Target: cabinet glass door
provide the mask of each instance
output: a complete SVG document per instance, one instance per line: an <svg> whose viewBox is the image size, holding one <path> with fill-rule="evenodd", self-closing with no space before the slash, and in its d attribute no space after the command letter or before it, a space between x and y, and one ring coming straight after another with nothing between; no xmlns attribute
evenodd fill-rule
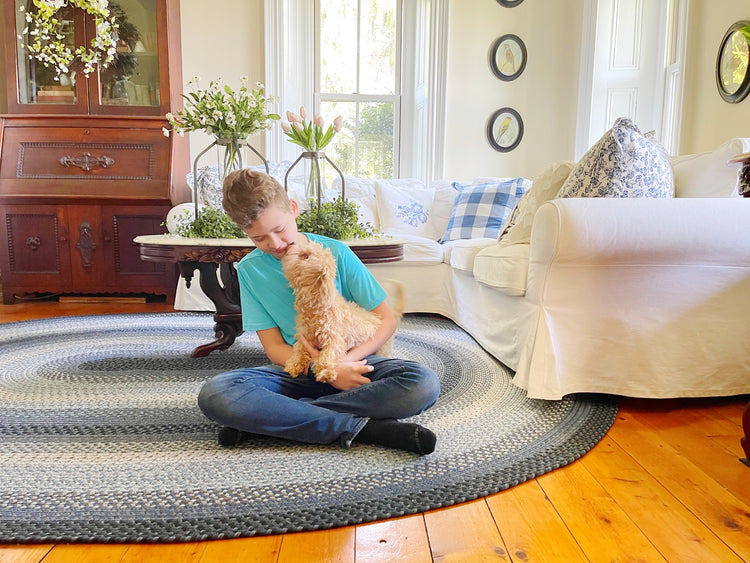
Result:
<svg viewBox="0 0 750 563"><path fill-rule="evenodd" d="M92 113L147 115L151 113L147 108L154 108L157 114L161 104L160 93L160 65L156 0L121 0L109 4L119 26L116 59L106 68L100 69L98 76L98 96L92 95Z"/></svg>
<svg viewBox="0 0 750 563"><path fill-rule="evenodd" d="M15 8L14 12L16 33L16 57L18 78L16 95L9 99L9 107L11 111L18 109L35 113L43 112L56 113L87 113L87 101L86 80L79 74L72 72L58 76L54 65L30 57L24 43L34 39L24 34L28 26L25 16L27 12L34 12L36 8L32 0L14 0ZM62 22L62 36L61 41L72 48L85 42L83 12L68 6L60 10L59 17Z"/></svg>

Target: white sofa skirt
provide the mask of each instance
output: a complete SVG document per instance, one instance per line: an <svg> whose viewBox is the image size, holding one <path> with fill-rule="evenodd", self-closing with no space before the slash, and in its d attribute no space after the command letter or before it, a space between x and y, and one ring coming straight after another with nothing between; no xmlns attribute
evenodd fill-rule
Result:
<svg viewBox="0 0 750 563"><path fill-rule="evenodd" d="M750 392L750 200L733 198L669 200L586 198L549 201L540 207L533 224L526 300L534 304L533 329L523 347L514 382L528 391L529 398L558 399L569 393L592 392L656 398L738 395Z"/></svg>

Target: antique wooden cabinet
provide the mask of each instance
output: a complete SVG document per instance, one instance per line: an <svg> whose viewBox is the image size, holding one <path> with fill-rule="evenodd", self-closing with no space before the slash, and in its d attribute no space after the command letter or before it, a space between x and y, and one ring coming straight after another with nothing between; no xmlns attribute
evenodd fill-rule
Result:
<svg viewBox="0 0 750 563"><path fill-rule="evenodd" d="M0 268L4 303L12 303L17 295L34 292L85 294L118 294L151 293L174 297L177 272L172 264L143 262L132 240L136 235L164 233L162 223L172 204L187 200L184 176L188 169L188 147L182 138L165 137L161 128L167 125L164 114L180 107L181 82L179 0L119 0L110 4L120 24L117 58L107 69L98 69L87 78L81 72L55 78L54 72L26 56L19 36L26 24L22 11L34 9L31 0L9 0L3 3L3 28L9 112L0 121ZM65 25L65 41L77 45L89 42L95 27L83 10L68 7L62 14Z"/></svg>

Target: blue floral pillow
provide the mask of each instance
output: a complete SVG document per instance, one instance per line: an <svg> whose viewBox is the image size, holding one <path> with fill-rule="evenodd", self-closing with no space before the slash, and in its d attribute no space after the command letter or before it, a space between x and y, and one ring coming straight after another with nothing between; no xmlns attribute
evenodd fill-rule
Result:
<svg viewBox="0 0 750 563"><path fill-rule="evenodd" d="M479 238L498 238L501 228L518 200L525 192L532 182L522 177L498 183L490 183L471 185L463 185L454 181L453 185L459 192L455 199L452 213L446 231L439 242L446 242L453 240Z"/></svg>
<svg viewBox="0 0 750 563"><path fill-rule="evenodd" d="M619 118L612 127L579 161L562 187L556 197L639 197L668 198L674 196L674 180L668 154L662 147L645 135L628 118Z"/></svg>

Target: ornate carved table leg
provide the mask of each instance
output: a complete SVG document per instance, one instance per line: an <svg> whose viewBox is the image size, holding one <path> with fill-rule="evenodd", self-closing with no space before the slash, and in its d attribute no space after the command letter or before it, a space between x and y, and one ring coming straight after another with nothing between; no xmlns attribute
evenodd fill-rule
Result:
<svg viewBox="0 0 750 563"><path fill-rule="evenodd" d="M197 269L200 273L200 286L204 293L209 297L216 307L214 331L215 335L215 340L207 344L196 347L191 354L192 357L204 357L216 349L225 350L230 347L237 337L243 333L237 276L234 265L230 263L224 263L188 261L178 263L181 275L185 278L189 288L193 273ZM217 278L217 269L219 274Z"/></svg>
<svg viewBox="0 0 750 563"><path fill-rule="evenodd" d="M750 467L750 404L749 402L744 411L742 419L742 423L744 434L743 438L741 438L741 444L744 451L746 457L739 460Z"/></svg>

